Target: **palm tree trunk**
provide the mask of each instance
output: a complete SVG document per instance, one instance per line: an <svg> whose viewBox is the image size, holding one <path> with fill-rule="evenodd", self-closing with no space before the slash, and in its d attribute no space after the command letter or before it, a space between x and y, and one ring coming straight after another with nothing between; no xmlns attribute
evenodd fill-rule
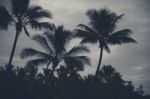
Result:
<svg viewBox="0 0 150 99"><path fill-rule="evenodd" d="M8 65L9 66L13 65L12 64L12 62L14 55L17 43L19 35L19 31L17 29L16 32L15 39L13 45L13 46L9 60Z"/></svg>
<svg viewBox="0 0 150 99"><path fill-rule="evenodd" d="M99 61L96 71L95 76L97 79L98 75L98 71L99 72L102 60L103 52L103 47L100 48L100 54Z"/></svg>

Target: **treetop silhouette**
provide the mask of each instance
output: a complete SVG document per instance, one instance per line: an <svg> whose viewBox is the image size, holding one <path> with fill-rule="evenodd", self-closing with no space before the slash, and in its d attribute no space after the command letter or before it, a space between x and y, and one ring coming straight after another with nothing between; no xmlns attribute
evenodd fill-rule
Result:
<svg viewBox="0 0 150 99"><path fill-rule="evenodd" d="M96 71L95 76L97 76L99 71L100 67L102 61L103 51L104 50L109 53L110 53L110 50L109 45L119 45L127 43L136 43L136 41L132 38L129 36L133 33L132 32L130 29L126 29L120 30L116 32L116 27L119 20L121 20L124 15L125 14L119 15L115 14L117 13L112 12L109 10L105 8L98 10L94 9L88 10L86 14L88 16L89 20L89 21L88 25L80 24L78 25L78 29L75 29L76 35L75 33L75 37L79 37L82 38L81 44L90 43L94 44L97 43L99 44L100 51L99 62Z"/></svg>
<svg viewBox="0 0 150 99"><path fill-rule="evenodd" d="M23 49L22 53L21 54L21 58L27 58L33 56L39 57L36 59L34 59L27 62L27 66L38 66L46 64L47 65L47 69L49 69L50 64L51 66L52 70L52 74L53 73L60 63L63 62L70 68L79 70L83 70L83 67L86 63L86 65L90 65L90 60L87 56L83 56L79 54L85 52L85 53L89 52L89 49L87 47L83 46L74 46L71 50L67 51L66 48L73 37L73 33L71 33L71 31L66 30L61 26L55 27L55 25L53 31L48 31L41 35L35 35L33 38L33 40L37 42L43 49L43 51L40 51L30 48Z"/></svg>
<svg viewBox="0 0 150 99"><path fill-rule="evenodd" d="M30 33L28 31L26 26L28 25L29 26L32 28L37 30L37 29L41 30L42 29L52 29L52 25L50 23L46 22L42 22L38 21L39 19L44 18L52 18L52 14L47 11L43 9L39 6L29 6L30 2L30 0L12 0L11 4L11 8L9 12L5 7L1 6L0 9L0 22L1 20L0 27L2 29L7 29L9 25L14 25L16 29L16 33L14 43L12 49L12 50L8 64L9 65L11 65L12 61L15 51L18 39L19 36L22 31L24 31L26 35L30 37Z"/></svg>

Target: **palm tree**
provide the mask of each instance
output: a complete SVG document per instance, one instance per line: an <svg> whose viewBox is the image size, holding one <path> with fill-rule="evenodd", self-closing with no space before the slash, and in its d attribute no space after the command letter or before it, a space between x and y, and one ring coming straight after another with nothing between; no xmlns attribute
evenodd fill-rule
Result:
<svg viewBox="0 0 150 99"><path fill-rule="evenodd" d="M67 51L66 50L67 47L72 38L73 37L71 32L67 30L64 29L63 26L58 26L57 29L54 25L54 30L52 31L45 32L44 35L36 35L33 37L33 41L34 40L43 48L44 52L43 51L39 51L35 49L29 48L23 49L23 51L21 53L21 58L23 59L28 57L35 56L39 57L39 58L32 60L31 60L27 62L27 66L39 66L45 64L47 65L47 70L51 64L52 68L51 74L53 74L56 68L57 67L58 67L61 62L65 63L67 67L68 66L71 69L83 70L83 65L85 64L90 65L90 61L88 57L86 56L77 55L80 53L86 52L90 52L89 51L86 46L74 46L71 50Z"/></svg>
<svg viewBox="0 0 150 99"><path fill-rule="evenodd" d="M136 42L132 37L131 39L130 34L132 34L132 31L130 29L126 29L120 30L116 32L116 28L117 22L125 15L123 14L118 16L116 13L111 12L107 9L103 8L104 9L98 10L94 9L87 11L86 15L87 15L90 21L89 22L89 27L88 25L80 24L77 26L79 27L76 31L75 37L79 37L83 38L81 42L81 44L90 43L99 43L100 53L99 62L96 71L95 76L97 77L100 66L102 61L103 51L104 50L109 53L110 53L109 45L120 45L126 43L136 43Z"/></svg>
<svg viewBox="0 0 150 99"><path fill-rule="evenodd" d="M16 29L16 33L14 42L11 53L10 58L8 64L9 65L11 65L12 61L15 51L16 46L17 44L18 38L21 32L24 30L24 31L27 36L31 36L30 35L27 29L27 26L29 26L34 29L40 29L40 30L44 28L49 29L51 29L51 25L47 22L39 22L38 20L42 18L51 18L51 14L47 11L43 9L39 6L29 6L30 2L30 0L12 0L11 5L12 3L12 7L10 11L8 11L5 7L1 6L0 9L0 29L7 29L9 25L14 25Z"/></svg>

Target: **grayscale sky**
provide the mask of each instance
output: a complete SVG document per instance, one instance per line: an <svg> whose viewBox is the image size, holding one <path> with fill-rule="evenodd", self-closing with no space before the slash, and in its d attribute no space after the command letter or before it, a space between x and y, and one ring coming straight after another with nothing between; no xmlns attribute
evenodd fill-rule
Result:
<svg viewBox="0 0 150 99"><path fill-rule="evenodd" d="M61 25L63 24L67 29L71 29L72 30L80 23L82 23L87 24L88 20L85 14L85 12L89 9L94 8L99 9L104 7L108 8L112 11L116 12L118 14L126 14L122 20L118 23L118 30L121 29L130 28L134 33L135 34L131 36L138 41L138 44L130 44L119 46L112 46L111 49L111 54L104 53L103 62L101 63L107 65L111 64L114 68L115 66L116 70L120 72L126 80L132 80L137 87L141 83L144 87L145 92L146 90L146 94L150 94L150 76L149 78L150 72L150 45L148 41L149 41L150 33L150 14L149 10L150 0L31 0L31 4L35 5L39 5L48 10L53 14L53 19L48 21L53 22L57 25ZM0 46L1 44L0 53L0 64L4 64L8 61L15 34L14 27L9 27L9 31L0 31ZM29 47L33 47L38 48L38 45L32 41L22 33L22 34L19 39L15 55L13 62L16 65L23 66L25 65L25 61L24 61L19 58L19 54L23 48ZM90 55L88 56L91 58L92 62L92 66L89 67L85 67L85 71L84 74L94 73L97 65L98 61L99 54L98 45L86 45L90 47L91 51ZM0 5L3 5L8 6L9 4L9 0L0 0ZM41 33L43 32L30 31L33 35L37 33ZM69 45L75 45L77 44L76 40Z"/></svg>

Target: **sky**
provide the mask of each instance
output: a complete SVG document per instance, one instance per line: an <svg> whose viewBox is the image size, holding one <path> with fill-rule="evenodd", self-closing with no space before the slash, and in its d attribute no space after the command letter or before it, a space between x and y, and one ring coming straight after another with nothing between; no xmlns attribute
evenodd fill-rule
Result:
<svg viewBox="0 0 150 99"><path fill-rule="evenodd" d="M132 37L137 40L138 44L129 44L118 46L111 46L111 54L105 53L104 52L102 64L105 65L109 65L111 64L116 70L122 74L124 79L127 80L133 81L133 83L137 86L140 84L142 84L146 93L146 94L150 94L150 77L149 79L150 71L150 45L148 41L149 41L150 33L150 14L148 10L150 9L149 4L150 4L150 0L31 0L31 5L39 5L48 10L53 14L53 19L47 21L55 23L57 25L64 25L66 29L68 29L73 30L77 25L81 23L86 24L88 23L88 19L85 13L88 9L93 9L91 8L100 9L104 7L105 7L118 14L125 14L125 15L122 20L118 23L118 27L117 30L122 29L130 28L133 32L134 33ZM0 64L4 64L8 61L15 34L14 27L10 26L8 30L6 31L0 31L0 46L1 44L0 53ZM17 44L16 52L14 58L13 63L18 66L24 66L26 60L21 60L19 56L19 54L23 48L30 47L39 48L37 44L29 39L27 36L22 33ZM87 46L91 49L89 56L90 57L92 62L92 66L89 66L85 67L84 75L90 74L95 72L98 61L99 53L98 45L92 45L88 44ZM8 6L9 4L9 0L0 0L0 5L3 5ZM71 46L76 45L78 44L77 40L73 40L70 45ZM33 35L39 33L43 33L39 31L31 31L32 36Z"/></svg>

